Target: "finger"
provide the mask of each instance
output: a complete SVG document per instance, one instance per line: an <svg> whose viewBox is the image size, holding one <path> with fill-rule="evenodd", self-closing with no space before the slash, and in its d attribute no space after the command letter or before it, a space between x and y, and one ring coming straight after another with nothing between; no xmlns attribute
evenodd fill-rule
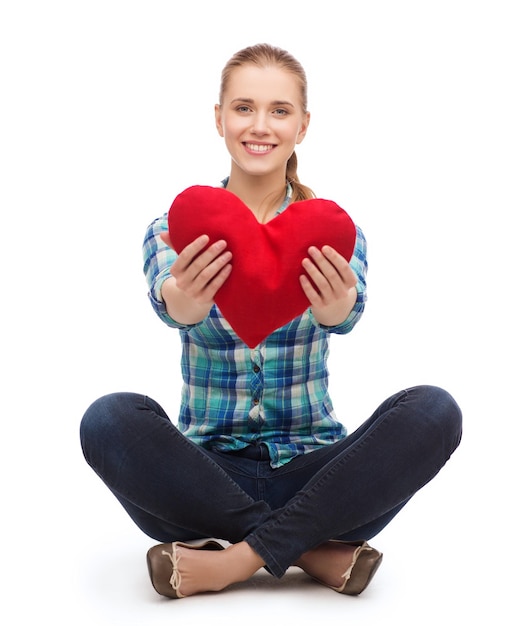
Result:
<svg viewBox="0 0 521 626"><path fill-rule="evenodd" d="M301 275L299 278L301 286L312 307L321 303L321 297L314 287L312 283L306 275Z"/></svg>
<svg viewBox="0 0 521 626"><path fill-rule="evenodd" d="M302 261L302 265L306 272L308 276L315 285L315 290L321 293L323 293L330 288L329 282L317 265L312 261L307 258Z"/></svg>
<svg viewBox="0 0 521 626"><path fill-rule="evenodd" d="M342 287L350 287L356 285L357 279L348 262L343 256L330 246L324 246L320 251L315 247L309 248L309 253L317 267L333 289L338 289Z"/></svg>
<svg viewBox="0 0 521 626"><path fill-rule="evenodd" d="M204 290L205 297L209 300L213 300L219 289L220 289L231 273L232 269L232 265L228 263L220 270L206 286Z"/></svg>
<svg viewBox="0 0 521 626"><path fill-rule="evenodd" d="M231 270L230 262L233 254L229 251L226 251L207 265L199 266L199 259L183 270L179 265L177 260L172 266L170 272L176 279L178 287L186 293L197 299L201 298L205 301L212 300L215 293L227 276ZM215 283L214 287L211 286L223 271L223 275Z"/></svg>
<svg viewBox="0 0 521 626"><path fill-rule="evenodd" d="M320 250L324 256L335 268L341 276L345 270L349 265L348 261L339 253L335 249L330 246L326 245Z"/></svg>
<svg viewBox="0 0 521 626"><path fill-rule="evenodd" d="M210 280L216 272L215 269L220 270L224 264L231 259L231 252L226 250L226 242L221 240L204 249L200 254L193 259L189 269L194 276L199 276L200 273L204 272L203 279L211 273ZM213 264L217 261L217 265Z"/></svg>
<svg viewBox="0 0 521 626"><path fill-rule="evenodd" d="M181 252L176 263L176 271L183 271L191 270L192 275L196 275L205 267L226 247L226 243L222 240L216 242L207 248L209 237L206 235L202 235L186 246Z"/></svg>
<svg viewBox="0 0 521 626"><path fill-rule="evenodd" d="M197 255L208 245L209 239L208 235L201 235L182 249L179 254L180 259L187 264L190 264Z"/></svg>
<svg viewBox="0 0 521 626"><path fill-rule="evenodd" d="M322 250L324 257L328 259L336 269L344 285L349 288L355 286L357 282L357 277L350 265L348 260L330 246L324 246Z"/></svg>
<svg viewBox="0 0 521 626"><path fill-rule="evenodd" d="M315 263L326 278L331 282L335 280L340 276L339 265L341 265L343 258L333 248L326 246L320 250L314 247L310 248L309 253Z"/></svg>
<svg viewBox="0 0 521 626"><path fill-rule="evenodd" d="M201 289L203 289L209 284L214 281L221 271L229 265L233 254L229 251L226 251L201 268L197 275L196 280L199 284Z"/></svg>
<svg viewBox="0 0 521 626"><path fill-rule="evenodd" d="M335 268L324 256L317 248L310 248L309 252L312 259L304 259L302 264L320 292L325 295L331 290L340 284L339 275Z"/></svg>

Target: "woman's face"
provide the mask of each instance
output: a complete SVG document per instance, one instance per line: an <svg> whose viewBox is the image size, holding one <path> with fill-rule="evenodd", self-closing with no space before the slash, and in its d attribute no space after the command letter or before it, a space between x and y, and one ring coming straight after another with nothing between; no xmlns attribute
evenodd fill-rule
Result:
<svg viewBox="0 0 521 626"><path fill-rule="evenodd" d="M253 65L245 65L234 69L224 92L222 104L215 107L216 123L219 134L223 137L234 164L246 174L259 176L280 173L285 176L286 164L294 150L295 145L303 141L309 122L309 113L304 112L298 79L292 74L277 67L260 67Z"/></svg>

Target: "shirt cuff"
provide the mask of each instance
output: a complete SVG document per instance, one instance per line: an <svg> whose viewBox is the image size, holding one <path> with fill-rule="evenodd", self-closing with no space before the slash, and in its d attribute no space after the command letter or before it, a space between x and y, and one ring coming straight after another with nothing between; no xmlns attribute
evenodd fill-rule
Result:
<svg viewBox="0 0 521 626"><path fill-rule="evenodd" d="M308 310L308 314L313 324L326 332L334 334L346 334L351 332L361 317L361 312L354 307L346 319L339 324L332 326L321 324L316 320L310 308Z"/></svg>

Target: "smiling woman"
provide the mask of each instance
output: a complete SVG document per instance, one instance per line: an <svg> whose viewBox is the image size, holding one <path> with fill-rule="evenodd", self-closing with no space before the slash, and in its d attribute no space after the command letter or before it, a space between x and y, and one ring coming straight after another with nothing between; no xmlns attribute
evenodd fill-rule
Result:
<svg viewBox="0 0 521 626"><path fill-rule="evenodd" d="M227 189L240 197L244 197L259 221L264 223L273 217L281 201L281 190L285 193L287 163L294 152L295 145L300 143L306 135L310 117L302 97L302 90L298 78L276 64L263 67L249 64L237 68L229 75L221 93L221 102L215 107L216 125L219 133L224 139L232 160Z"/></svg>
<svg viewBox="0 0 521 626"><path fill-rule="evenodd" d="M215 107L216 119L219 132L223 136L222 128L219 128L219 118L227 98L232 100L236 98L242 99L245 113L252 114L255 103L252 93L258 94L261 100L268 100L268 110L272 117L291 115L300 117L303 126L299 136L295 136L295 145L304 139L310 119L308 110L307 79L305 71L301 64L288 52L269 45L259 44L239 51L228 61L221 73L221 85L219 95L219 104ZM291 201L309 199L314 196L313 191L299 181L297 173L297 158L294 149L285 165L285 178L293 185ZM249 83L244 85L244 89L249 88L251 92L231 95L232 89L237 86L236 73L257 69L257 72L248 72ZM266 75L271 70L277 70L276 83L268 80ZM267 91L260 90L254 80L262 81L263 86L268 87ZM271 93L275 95L271 103L266 95ZM263 141L256 141L251 145L262 145ZM276 197L270 200L276 203Z"/></svg>
<svg viewBox="0 0 521 626"><path fill-rule="evenodd" d="M174 599L223 588L247 579L262 567L275 577L282 577L290 566L297 566L320 583L342 594L357 595L366 588L382 561L382 554L367 543L392 520L412 496L438 473L461 441L461 413L454 399L442 388L424 385L398 391L384 402L350 435L336 415L328 389L329 337L351 333L364 312L366 297L366 241L361 229L353 224L346 232L349 246L308 241L297 259L292 253L319 221L327 239L337 226L329 222L326 201L318 201L297 177L295 147L305 139L309 124L305 74L299 63L286 51L264 44L240 50L225 66L214 120L231 157L231 169L220 190L210 189L197 205L192 194L185 194L197 228L175 251L180 220L165 213L148 226L144 243L144 266L151 304L161 320L181 334L183 389L178 425L174 425L161 406L151 399L134 393L110 394L99 399L87 409L80 428L84 456L142 531L161 543L148 550L147 561L152 584L158 593ZM300 211L320 212L310 219L294 220L279 241L283 251L270 266L266 261L268 254L253 255L253 264L268 273L281 274L277 261L292 264L292 287L303 298L305 310L247 346L231 325L229 309L218 306L244 256L256 250L256 234L269 228L245 228L243 247L228 249L234 234L226 224L287 223L297 204ZM230 295L227 306L239 308L242 301L278 308L279 302L241 280L242 288ZM202 205L225 231L214 241L208 236ZM231 543L226 549L216 539Z"/></svg>

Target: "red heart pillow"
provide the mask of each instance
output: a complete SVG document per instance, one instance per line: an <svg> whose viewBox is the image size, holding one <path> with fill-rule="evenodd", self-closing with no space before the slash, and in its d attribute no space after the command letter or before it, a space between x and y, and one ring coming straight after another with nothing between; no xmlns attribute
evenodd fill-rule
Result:
<svg viewBox="0 0 521 626"><path fill-rule="evenodd" d="M255 347L272 332L302 314L310 305L299 282L299 276L304 272L300 262L308 255L307 249L313 245L319 247L328 244L349 260L354 250L356 229L349 215L334 202L322 199L313 199L292 203L280 214L265 224L259 223L252 211L235 195L223 188L203 186L192 186L178 195L171 206L168 217L169 232L174 249L178 252L200 235L208 234L211 243L224 238L233 256L231 274L215 296L215 301L223 315L241 339L251 348Z"/></svg>

